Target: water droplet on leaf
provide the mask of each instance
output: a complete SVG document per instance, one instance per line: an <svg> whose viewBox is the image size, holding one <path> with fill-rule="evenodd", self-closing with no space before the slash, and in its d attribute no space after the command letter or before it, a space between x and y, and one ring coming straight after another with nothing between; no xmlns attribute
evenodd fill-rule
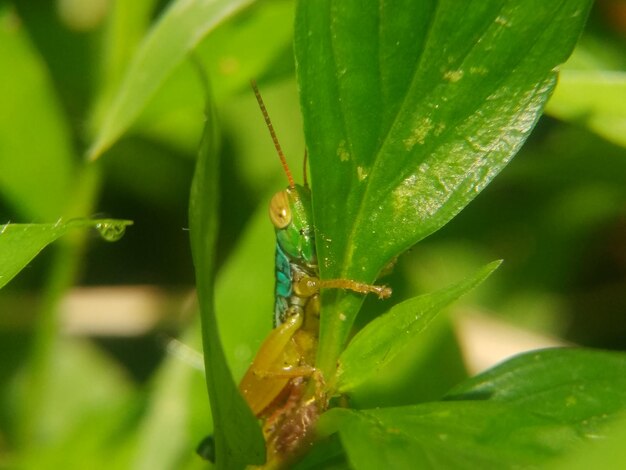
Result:
<svg viewBox="0 0 626 470"><path fill-rule="evenodd" d="M124 236L126 229L126 223L122 222L101 222L96 225L96 228L100 234L103 239L109 242L114 242L120 240Z"/></svg>

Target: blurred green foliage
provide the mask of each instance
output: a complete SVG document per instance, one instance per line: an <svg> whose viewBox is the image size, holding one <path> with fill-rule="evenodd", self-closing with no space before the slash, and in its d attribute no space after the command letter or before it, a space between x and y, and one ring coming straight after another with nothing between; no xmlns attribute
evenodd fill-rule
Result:
<svg viewBox="0 0 626 470"><path fill-rule="evenodd" d="M48 249L0 292L0 468L205 468L194 452L195 444L212 429L203 375L176 357L164 354L162 334L180 336L188 344L199 349L199 329L194 316L180 317L190 307L176 294L193 288L193 270L188 238L187 204L195 156L204 120L204 95L192 63L181 58L123 136L95 163L84 160L142 37L165 9L163 1L112 2L108 0L39 2L16 0L0 4L0 222L55 223L59 218L109 216L135 221L124 238L111 246L90 233L65 239ZM527 144L507 168L461 214L400 258L390 280L398 299L451 285L493 259L506 260L495 276L465 301L521 325L584 345L619 350L626 350L626 157L624 123L626 119L626 25L619 23L620 1L604 0L596 4L580 45L567 64L552 101ZM196 37L194 55L208 68L222 134L221 224L218 236L216 305L226 356L237 380L271 327L273 231L265 215L269 195L286 184L247 82L252 76L258 80L291 167L300 169L304 143L292 52L294 3L290 0L236 3L243 8L217 18ZM160 323L135 336L69 336L60 329L61 299L75 286L132 286L154 284L169 294ZM416 346L411 359L393 364L384 380L402 382L408 375L428 383L421 399L438 398L464 375L460 354L447 321L435 322L431 343ZM392 405L406 404L408 397L387 392L383 379L376 399ZM381 308L368 300L360 324ZM435 372L426 369L433 354L446 365ZM374 403L373 394L353 397L360 403Z"/></svg>

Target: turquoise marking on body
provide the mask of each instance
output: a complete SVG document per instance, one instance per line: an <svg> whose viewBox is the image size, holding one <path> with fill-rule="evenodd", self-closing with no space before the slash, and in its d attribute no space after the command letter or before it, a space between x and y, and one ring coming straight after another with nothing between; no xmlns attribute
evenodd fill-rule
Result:
<svg viewBox="0 0 626 470"><path fill-rule="evenodd" d="M292 293L292 279L291 266L288 258L281 248L279 243L276 244L275 263L275 277L276 281L275 286L275 298L274 321L274 325L275 327L284 322L288 305L288 300Z"/></svg>
<svg viewBox="0 0 626 470"><path fill-rule="evenodd" d="M282 272L276 272L276 293L281 296L288 297L291 293L291 280Z"/></svg>

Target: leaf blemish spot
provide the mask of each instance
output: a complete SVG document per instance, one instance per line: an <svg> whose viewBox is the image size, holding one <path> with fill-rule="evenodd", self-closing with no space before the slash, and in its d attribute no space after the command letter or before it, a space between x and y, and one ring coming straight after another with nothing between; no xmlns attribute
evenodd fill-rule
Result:
<svg viewBox="0 0 626 470"><path fill-rule="evenodd" d="M368 173L367 172L362 166L358 166L357 169L357 173L359 181L363 181L368 177Z"/></svg>
<svg viewBox="0 0 626 470"><path fill-rule="evenodd" d="M337 154L339 158L342 162L348 161L350 158L350 154L346 147L346 142L345 140L341 140L338 147L337 152Z"/></svg>
<svg viewBox="0 0 626 470"><path fill-rule="evenodd" d="M445 123L441 122L435 126L433 133L436 136L438 136L442 134L446 127Z"/></svg>
<svg viewBox="0 0 626 470"><path fill-rule="evenodd" d="M501 26L510 27L511 25L508 19L502 16L498 16L497 18L496 16L495 22Z"/></svg>
<svg viewBox="0 0 626 470"><path fill-rule="evenodd" d="M458 82L462 78L464 74L464 70L448 70L443 74L443 78L448 81L452 83Z"/></svg>
<svg viewBox="0 0 626 470"><path fill-rule="evenodd" d="M414 128L410 136L402 140L404 144L406 150L410 151L417 143L423 145L428 134L433 129L434 125L432 121L429 117L424 117Z"/></svg>
<svg viewBox="0 0 626 470"><path fill-rule="evenodd" d="M470 74L483 76L488 74L488 70L486 67L482 66L473 66L469 68L469 70Z"/></svg>

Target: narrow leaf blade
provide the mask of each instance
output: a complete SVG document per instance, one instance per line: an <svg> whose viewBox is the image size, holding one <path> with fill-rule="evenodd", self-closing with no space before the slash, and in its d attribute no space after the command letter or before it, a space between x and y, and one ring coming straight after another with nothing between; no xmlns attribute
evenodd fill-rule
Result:
<svg viewBox="0 0 626 470"><path fill-rule="evenodd" d="M235 12L250 4L254 0L177 0L170 6L144 39L130 65L127 73L113 101L104 118L96 139L88 153L90 158L97 158L121 136L135 120L151 98L173 70L206 34Z"/></svg>
<svg viewBox="0 0 626 470"><path fill-rule="evenodd" d="M0 288L7 284L17 274L42 250L48 245L75 228L86 228L93 227L99 230L104 240L115 241L123 235L126 226L131 225L132 221L111 219L76 219L52 224L7 224L0 226Z"/></svg>
<svg viewBox="0 0 626 470"><path fill-rule="evenodd" d="M218 227L218 205L219 187L218 136L215 119L214 110L208 106L208 114L191 190L189 214L190 233L201 319L207 387L209 394L214 425L216 452L216 463L218 468L233 469L242 468L249 464L261 464L265 458L264 439L255 417L239 392L227 364L219 333L214 304L215 260L215 245Z"/></svg>
<svg viewBox="0 0 626 470"><path fill-rule="evenodd" d="M339 391L344 394L357 387L371 377L376 375L412 342L419 340L419 335L437 315L445 307L484 281L501 264L499 260L486 266L464 281L436 292L412 298L392 307L390 311L374 320L359 332L351 341L340 357L337 373Z"/></svg>

